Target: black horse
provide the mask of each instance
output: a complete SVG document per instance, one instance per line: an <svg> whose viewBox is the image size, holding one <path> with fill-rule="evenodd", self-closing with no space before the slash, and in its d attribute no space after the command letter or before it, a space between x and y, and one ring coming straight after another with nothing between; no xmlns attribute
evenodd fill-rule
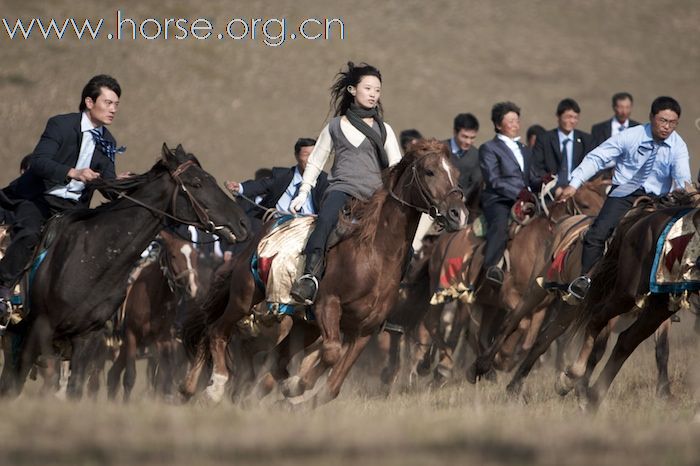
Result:
<svg viewBox="0 0 700 466"><path fill-rule="evenodd" d="M162 228L164 220L169 219L213 232L233 242L245 240L249 231L249 221L240 207L223 192L212 176L202 169L197 159L179 146L172 152L164 143L161 158L147 173L122 180L100 181L93 187L117 195L116 199L93 209L79 209L51 220L45 229L38 259L46 251L41 264L32 266L32 278L27 295L29 313L18 325L9 328L12 351L6 351L0 386L0 395L20 394L28 372L40 355L52 355L54 342L69 341L72 347L71 370L68 392L72 397L80 397L84 378L84 367L78 361L84 359L85 346L90 333L101 328L115 313L125 297L128 274L141 253Z"/></svg>

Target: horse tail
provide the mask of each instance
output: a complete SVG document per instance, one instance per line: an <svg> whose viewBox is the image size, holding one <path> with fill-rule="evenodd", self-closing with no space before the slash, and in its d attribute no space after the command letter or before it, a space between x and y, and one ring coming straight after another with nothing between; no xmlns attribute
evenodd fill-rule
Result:
<svg viewBox="0 0 700 466"><path fill-rule="evenodd" d="M200 347L208 344L209 335L207 331L208 325L219 317L222 313L229 298L230 283L232 272L232 268L224 265L216 274L213 282L204 300L191 308L185 320L183 327L183 344L190 359L194 359Z"/></svg>

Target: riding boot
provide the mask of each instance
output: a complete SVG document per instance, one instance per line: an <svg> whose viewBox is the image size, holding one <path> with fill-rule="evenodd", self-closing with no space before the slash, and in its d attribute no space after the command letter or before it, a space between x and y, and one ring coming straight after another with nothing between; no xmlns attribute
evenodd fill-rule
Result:
<svg viewBox="0 0 700 466"><path fill-rule="evenodd" d="M324 261L325 257L324 250L314 250L307 254L304 273L292 286L290 293L293 299L300 303L311 305L315 300L318 289L318 283L324 271Z"/></svg>

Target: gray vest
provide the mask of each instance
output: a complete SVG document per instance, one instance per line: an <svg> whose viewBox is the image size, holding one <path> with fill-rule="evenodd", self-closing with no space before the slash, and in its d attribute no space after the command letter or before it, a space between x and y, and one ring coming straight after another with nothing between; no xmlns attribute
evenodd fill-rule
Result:
<svg viewBox="0 0 700 466"><path fill-rule="evenodd" d="M341 129L340 122L342 117L334 117L329 124L329 132L332 138L335 155L333 165L328 178L329 186L326 191L340 191L359 199L365 200L372 196L376 190L382 187L381 170L378 156L370 140L366 136L358 148L348 141ZM379 134L379 125L374 121L373 127Z"/></svg>

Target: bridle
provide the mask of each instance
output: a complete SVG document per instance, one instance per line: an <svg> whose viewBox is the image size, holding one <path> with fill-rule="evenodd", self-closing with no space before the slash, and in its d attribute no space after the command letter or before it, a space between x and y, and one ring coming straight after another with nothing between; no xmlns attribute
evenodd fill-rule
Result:
<svg viewBox="0 0 700 466"><path fill-rule="evenodd" d="M174 171L169 171L169 173L176 183L176 187L173 191L171 203L171 210L174 214L170 214L156 207L147 204L123 192L118 192L118 198L123 198L131 201L138 205L147 209L152 212L180 223L193 226L211 233L215 233L227 227L216 225L210 218L205 209L197 199L189 191L180 177L185 171L196 164L193 160L187 160L179 165ZM185 194L197 217L198 221L191 221L180 218L175 215L177 198L180 190Z"/></svg>
<svg viewBox="0 0 700 466"><path fill-rule="evenodd" d="M402 199L394 192L393 187L389 187L388 191L391 197L403 205L419 212L424 213L436 220L439 224L444 226L447 221L446 216L440 212L437 206L437 202L431 199L428 193L429 192L425 184L418 175L416 165L419 159L415 159L410 166L411 176L403 187L407 187L415 183L418 187L418 192L422 200L428 207L424 207L410 203ZM451 195L455 193L459 194L460 198L464 199L464 194L460 188L456 186L447 193L444 198L446 199Z"/></svg>

